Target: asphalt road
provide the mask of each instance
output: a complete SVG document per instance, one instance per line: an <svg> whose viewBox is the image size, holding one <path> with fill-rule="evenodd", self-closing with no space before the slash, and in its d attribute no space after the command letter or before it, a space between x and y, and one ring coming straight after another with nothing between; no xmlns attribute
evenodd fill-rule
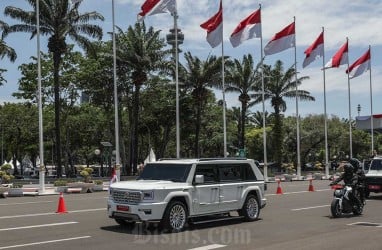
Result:
<svg viewBox="0 0 382 250"><path fill-rule="evenodd" d="M330 204L332 197L332 192L328 185L329 181L313 181L315 192L308 192L309 182L305 181L287 182L280 183L283 194L276 195L277 183L269 183L267 193L267 205L260 213L260 220L254 222L246 223L236 219L228 221L211 223L195 226L183 232L175 234L162 233L154 226L148 228L142 225L138 225L132 230L122 228L106 216L106 206L107 192L65 195L64 200L68 213L62 214L56 214L59 199L57 195L49 196L25 197L0 199L0 249L20 249L37 250L52 249L61 250L90 249L94 250L115 249L125 249L164 250L175 249L179 250L238 249L332 249L382 249L382 213L381 209L382 201L382 195L374 195L368 200L362 216L333 219L330 215Z"/></svg>

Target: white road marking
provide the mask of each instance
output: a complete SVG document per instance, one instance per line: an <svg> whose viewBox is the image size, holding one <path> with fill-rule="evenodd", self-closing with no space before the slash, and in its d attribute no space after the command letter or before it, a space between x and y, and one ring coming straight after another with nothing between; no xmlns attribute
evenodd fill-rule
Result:
<svg viewBox="0 0 382 250"><path fill-rule="evenodd" d="M62 225L75 224L79 222L62 222L64 223L59 223L43 224L39 225L25 226L21 227L7 228L0 229L0 231L7 231L23 229L36 228L44 227L57 226Z"/></svg>
<svg viewBox="0 0 382 250"><path fill-rule="evenodd" d="M209 245L196 248L188 249L191 250L208 250L215 249L219 248L226 247L226 245L214 244L210 245Z"/></svg>
<svg viewBox="0 0 382 250"><path fill-rule="evenodd" d="M329 207L331 205L321 205L319 206L306 207L304 208L291 209L291 211L296 211L307 210L312 209L325 207Z"/></svg>
<svg viewBox="0 0 382 250"><path fill-rule="evenodd" d="M51 215L55 215L58 213L52 212L48 213L44 213L30 214L17 215L9 216L1 216L0 219L7 219L14 218L29 217L42 216ZM106 210L106 208L99 208L95 209L90 209L80 210L68 211L68 213L77 213L86 212L97 211ZM61 214L60 214L58 215L63 215Z"/></svg>
<svg viewBox="0 0 382 250"><path fill-rule="evenodd" d="M90 236L79 236L81 237L68 238L53 240L47 241L35 242L23 244L15 245L0 247L0 250L5 249L17 248L22 247L26 247L35 245L39 245L53 243L67 241L83 239L92 237Z"/></svg>
<svg viewBox="0 0 382 250"><path fill-rule="evenodd" d="M294 192L287 192L283 193L283 195L294 194L307 193L311 193L311 191L298 191ZM329 191L332 189L322 189L318 190L313 191L315 192L318 192ZM265 196L280 196L280 194L265 194Z"/></svg>
<svg viewBox="0 0 382 250"><path fill-rule="evenodd" d="M26 202L14 203L0 204L0 206L5 206L16 205L31 204L35 204L48 203L52 203L55 201L38 201L34 202Z"/></svg>

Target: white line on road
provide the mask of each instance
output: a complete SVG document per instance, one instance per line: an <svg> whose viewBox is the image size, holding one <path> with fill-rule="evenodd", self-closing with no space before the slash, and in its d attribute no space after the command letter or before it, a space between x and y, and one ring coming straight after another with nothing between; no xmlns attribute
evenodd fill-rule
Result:
<svg viewBox="0 0 382 250"><path fill-rule="evenodd" d="M51 212L50 213L46 213L28 214L21 215L5 216L1 216L0 219L8 219L15 218L28 217L43 216L50 215L54 215L58 213ZM97 211L106 210L106 208L99 208L95 209L90 209L80 210L68 211L68 213L77 213L86 212ZM61 213L60 215L62 215Z"/></svg>
<svg viewBox="0 0 382 250"><path fill-rule="evenodd" d="M312 209L325 207L329 207L331 205L320 205L322 206L317 206L307 207L303 208L291 209L291 211L298 211Z"/></svg>
<svg viewBox="0 0 382 250"><path fill-rule="evenodd" d="M35 202L26 202L14 203L0 204L0 206L5 206L16 205L31 204L36 204L47 203L51 203L55 201L37 201Z"/></svg>
<svg viewBox="0 0 382 250"><path fill-rule="evenodd" d="M73 240L77 240L82 239L89 238L92 236L82 236L80 237L68 238L53 240L47 241L35 242L23 244L15 245L0 247L0 250L4 249L8 249L22 247L26 247L35 245L39 245L53 243L67 241Z"/></svg>
<svg viewBox="0 0 382 250"><path fill-rule="evenodd" d="M214 244L210 245L209 245L201 247L189 249L190 250L208 250L215 249L219 248L226 247L226 245Z"/></svg>
<svg viewBox="0 0 382 250"><path fill-rule="evenodd" d="M39 225L25 226L21 227L7 228L0 229L0 231L7 231L23 229L36 228L44 227L55 226L63 225L74 224L79 223L77 222L62 222L64 223L59 223L43 224Z"/></svg>
<svg viewBox="0 0 382 250"><path fill-rule="evenodd" d="M287 192L283 193L284 195L293 194L307 193L311 193L313 191L297 191L295 192ZM332 189L322 189L318 190L316 190L313 192L318 192L329 191ZM280 194L265 194L265 196L280 196Z"/></svg>

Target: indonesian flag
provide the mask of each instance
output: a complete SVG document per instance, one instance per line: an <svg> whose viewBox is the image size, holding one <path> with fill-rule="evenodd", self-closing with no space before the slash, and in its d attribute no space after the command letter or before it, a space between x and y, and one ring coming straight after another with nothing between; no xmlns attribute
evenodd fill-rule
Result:
<svg viewBox="0 0 382 250"><path fill-rule="evenodd" d="M245 41L253 38L257 38L261 37L261 11L259 8L258 10L254 12L246 18L240 22L231 35L230 40L231 43L233 47L237 47L238 46Z"/></svg>
<svg viewBox="0 0 382 250"><path fill-rule="evenodd" d="M325 68L329 68L338 67L341 65L348 63L348 41L346 41L346 42L338 51L330 60L325 66Z"/></svg>
<svg viewBox="0 0 382 250"><path fill-rule="evenodd" d="M371 69L371 58L370 47L367 52L363 55L351 65L350 66L348 70L346 70L346 73L350 73L350 78L353 78L358 76Z"/></svg>
<svg viewBox="0 0 382 250"><path fill-rule="evenodd" d="M212 46L210 47L214 48L220 44L223 40L223 16L222 1L220 1L220 5L219 10L215 15L205 22L200 25L200 27L207 30L207 38L206 36L207 42Z"/></svg>
<svg viewBox="0 0 382 250"><path fill-rule="evenodd" d="M312 62L318 58L323 57L324 53L324 32L321 32L321 34L319 36L310 47L307 48L304 53L306 54L306 56L303 62L303 68L304 68L310 64Z"/></svg>
<svg viewBox="0 0 382 250"><path fill-rule="evenodd" d="M138 15L138 21L143 20L145 16L153 15L158 14L169 12L172 13L176 12L176 0L146 0L141 7L141 11Z"/></svg>
<svg viewBox="0 0 382 250"><path fill-rule="evenodd" d="M264 50L265 55L271 55L285 50L290 48L295 47L295 22L293 22L282 30L274 35L273 37L268 43L265 47Z"/></svg>

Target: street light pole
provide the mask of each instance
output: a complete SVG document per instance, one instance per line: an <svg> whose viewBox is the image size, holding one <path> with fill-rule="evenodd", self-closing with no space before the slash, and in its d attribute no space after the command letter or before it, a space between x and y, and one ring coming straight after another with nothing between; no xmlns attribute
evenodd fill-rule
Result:
<svg viewBox="0 0 382 250"><path fill-rule="evenodd" d="M40 19L39 17L40 13L39 4L39 0L36 0L36 14L37 36L37 50L38 72L38 97L39 129L39 154L40 158L39 175L39 193L44 193L45 191L45 169L44 163L43 140L43 131L42 108L42 97L41 74L41 67L40 44Z"/></svg>

